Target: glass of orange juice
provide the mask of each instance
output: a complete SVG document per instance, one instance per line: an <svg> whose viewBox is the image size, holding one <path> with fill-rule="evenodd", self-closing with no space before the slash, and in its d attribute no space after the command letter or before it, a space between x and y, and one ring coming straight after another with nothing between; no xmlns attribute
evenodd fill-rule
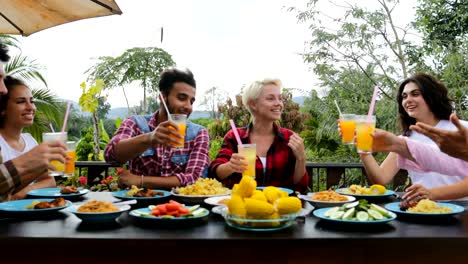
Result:
<svg viewBox="0 0 468 264"><path fill-rule="evenodd" d="M67 161L65 165L65 167L64 176L69 177L73 177L75 172L75 167L76 153L75 148L76 150L76 141L67 141L66 143L67 149L67 153L66 151L67 157Z"/></svg>
<svg viewBox="0 0 468 264"><path fill-rule="evenodd" d="M174 138L178 140L179 140L179 144L173 145L173 147L178 148L184 148L185 139L187 122L187 115L183 114L171 114L171 119L178 125L179 131L178 131L183 137L182 139L175 137Z"/></svg>
<svg viewBox="0 0 468 264"><path fill-rule="evenodd" d="M256 144L243 144L238 146L238 153L244 157L247 164L247 169L243 172L243 176L249 176L255 178L256 160Z"/></svg>
<svg viewBox="0 0 468 264"><path fill-rule="evenodd" d="M43 142L57 141L61 141L65 143L67 139L67 132L45 132L42 134ZM56 160L52 160L51 163L56 169L57 170L51 171L53 170L49 170L49 175L52 176L62 176L64 175L65 167L64 163L61 162Z"/></svg>
<svg viewBox="0 0 468 264"><path fill-rule="evenodd" d="M342 141L343 144L354 144L354 138L356 123L354 114L341 114L340 117L340 125Z"/></svg>
<svg viewBox="0 0 468 264"><path fill-rule="evenodd" d="M376 118L375 116L371 116L369 120L367 115L357 115L356 118L356 147L358 153L364 153L368 154L372 153L373 139L371 133L375 130Z"/></svg>

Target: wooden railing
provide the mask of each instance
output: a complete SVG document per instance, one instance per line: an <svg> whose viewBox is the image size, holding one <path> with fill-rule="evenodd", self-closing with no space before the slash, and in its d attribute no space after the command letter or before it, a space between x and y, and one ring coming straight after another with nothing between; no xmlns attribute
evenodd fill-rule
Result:
<svg viewBox="0 0 468 264"><path fill-rule="evenodd" d="M356 174L360 185L366 185L367 175L362 163L320 163L306 162L306 168L310 177L309 182L311 191L319 191L333 187L348 186L353 179L356 183ZM79 175L82 175L82 169L87 168L88 183L92 183L96 178L107 177L109 172L109 168L121 167L121 164L95 161L77 161L76 166L79 171ZM402 191L407 183L407 172L401 169L395 177L391 185L392 190ZM372 181L367 183L372 184Z"/></svg>

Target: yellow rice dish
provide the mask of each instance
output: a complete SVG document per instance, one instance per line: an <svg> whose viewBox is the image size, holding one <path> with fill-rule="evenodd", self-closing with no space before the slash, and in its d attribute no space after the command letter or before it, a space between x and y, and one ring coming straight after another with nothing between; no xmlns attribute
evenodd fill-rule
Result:
<svg viewBox="0 0 468 264"><path fill-rule="evenodd" d="M228 188L223 187L221 183L215 179L209 178L199 178L194 184L186 186L187 187L179 187L174 189L176 193L184 195L211 195L226 194L230 193Z"/></svg>
<svg viewBox="0 0 468 264"><path fill-rule="evenodd" d="M437 205L437 203L428 199L424 199L420 201L419 201L417 205L408 209L407 211L409 212L418 213L448 213L452 212L452 209L447 207Z"/></svg>

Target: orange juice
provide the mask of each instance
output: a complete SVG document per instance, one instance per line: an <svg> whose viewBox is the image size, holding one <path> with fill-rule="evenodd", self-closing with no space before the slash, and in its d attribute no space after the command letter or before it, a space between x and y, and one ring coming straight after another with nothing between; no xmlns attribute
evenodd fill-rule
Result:
<svg viewBox="0 0 468 264"><path fill-rule="evenodd" d="M65 144L65 142L67 138L67 132L45 132L42 134L43 138L43 142L59 141L63 141ZM63 176L65 168L64 162L63 164L62 162L55 160L51 161L50 163L57 169L53 171L49 169L49 175L52 176Z"/></svg>
<svg viewBox="0 0 468 264"><path fill-rule="evenodd" d="M244 160L247 164L246 170L243 172L243 176L249 176L255 178L256 172L255 174L256 164L256 144L242 144L244 145L239 145L238 152L240 154L246 159Z"/></svg>
<svg viewBox="0 0 468 264"><path fill-rule="evenodd" d="M177 148L183 148L184 146L185 137L186 133L186 124L177 124L179 129L179 131L178 132L184 137L181 139L177 137L173 136L172 136L174 139L179 140L179 143L174 145L173 146Z"/></svg>
<svg viewBox="0 0 468 264"><path fill-rule="evenodd" d="M177 137L173 136L170 136L173 138L180 142L178 144L174 144L173 147L178 148L184 148L184 144L186 132L187 120L187 115L183 114L170 114L171 120L177 124L179 131L178 131L181 135L183 138L181 139Z"/></svg>
<svg viewBox="0 0 468 264"><path fill-rule="evenodd" d="M342 143L345 144L353 144L354 142L354 134L356 125L355 121L341 121L340 123L342 138Z"/></svg>
<svg viewBox="0 0 468 264"><path fill-rule="evenodd" d="M66 153L69 158L70 158L65 165L65 171L64 173L68 176L73 176L75 171L75 165L76 155L76 151L74 150L68 150Z"/></svg>
<svg viewBox="0 0 468 264"><path fill-rule="evenodd" d="M372 122L367 123L366 119L358 121L360 120L358 120L356 124L356 145L358 153L372 153L373 139L374 138L370 135L375 129L375 116L373 116L373 120L370 121ZM367 119L367 116L363 116L366 117Z"/></svg>

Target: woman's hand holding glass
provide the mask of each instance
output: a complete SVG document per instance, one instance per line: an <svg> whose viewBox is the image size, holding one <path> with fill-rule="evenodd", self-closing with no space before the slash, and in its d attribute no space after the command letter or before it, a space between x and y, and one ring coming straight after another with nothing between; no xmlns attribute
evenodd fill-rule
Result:
<svg viewBox="0 0 468 264"><path fill-rule="evenodd" d="M238 153L233 153L230 160L226 164L227 167L234 173L243 173L246 169L248 165L246 161L245 162L245 157L244 157Z"/></svg>

